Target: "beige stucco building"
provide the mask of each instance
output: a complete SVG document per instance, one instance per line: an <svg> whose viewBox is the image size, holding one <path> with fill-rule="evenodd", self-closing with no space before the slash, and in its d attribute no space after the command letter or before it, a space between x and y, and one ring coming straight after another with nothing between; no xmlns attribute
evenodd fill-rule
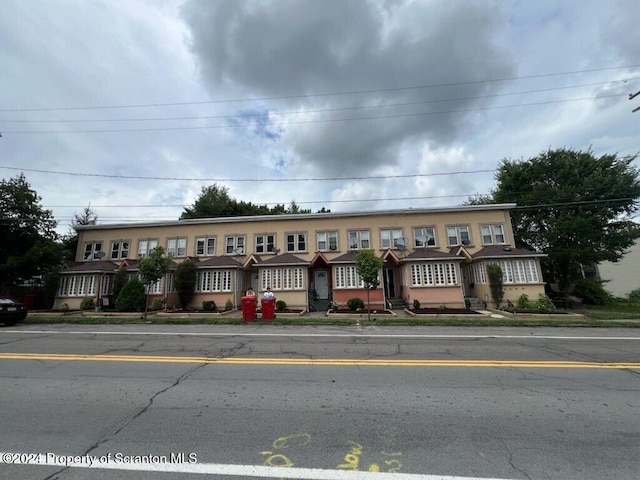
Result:
<svg viewBox="0 0 640 480"><path fill-rule="evenodd" d="M371 248L385 261L380 274L381 287L371 292L372 307L383 308L402 303L412 306L415 299L423 306L463 307L467 296L491 304L486 268L487 263L499 263L504 274L505 299L514 302L524 293L534 300L545 291L539 261L541 254L515 248L509 213L514 204L498 204L425 209L411 209L342 213L295 214L225 218L209 218L147 223L80 226L78 250L74 262L70 262L61 270L61 280L54 308L79 308L82 297L91 296L102 306L114 305L111 292L113 275L120 266L135 274L138 261L160 245L173 260L172 270L153 289L151 298L163 298L169 307L178 303L173 283L175 266L188 258L198 266L196 293L191 306L197 308L205 301L213 300L219 308L230 300L236 308L249 285L260 295L268 287L291 308L325 309L331 300L343 306L351 297L368 298L356 270L355 258L359 250Z"/></svg>

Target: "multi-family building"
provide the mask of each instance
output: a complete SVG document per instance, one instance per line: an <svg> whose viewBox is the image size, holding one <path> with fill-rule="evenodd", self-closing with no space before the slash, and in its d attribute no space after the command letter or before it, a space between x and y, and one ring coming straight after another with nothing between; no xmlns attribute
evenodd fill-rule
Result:
<svg viewBox="0 0 640 480"><path fill-rule="evenodd" d="M380 287L369 292L372 308L387 308L400 302L413 306L416 299L422 306L464 307L466 296L491 304L486 265L498 262L503 272L505 299L515 303L523 293L534 299L545 291L539 262L542 254L515 248L509 212L515 204L495 204L423 209L405 209L363 212L300 214L189 219L161 222L78 226L79 240L75 262L68 262L61 271L61 279L54 307L79 308L82 297L91 296L101 305L112 304L111 292L114 274L118 268L126 268L133 276L141 259L161 245L173 262L169 273L152 288L150 299L162 298L168 306L178 305L174 284L175 267L187 258L197 266L197 282L191 306L197 308L205 301L214 301L219 307L231 302L237 308L247 288L252 287L259 295L269 287L289 308L324 309L331 301L343 306L351 298L366 299L368 295L356 270L356 258L359 251L370 248L384 260L379 279Z"/></svg>

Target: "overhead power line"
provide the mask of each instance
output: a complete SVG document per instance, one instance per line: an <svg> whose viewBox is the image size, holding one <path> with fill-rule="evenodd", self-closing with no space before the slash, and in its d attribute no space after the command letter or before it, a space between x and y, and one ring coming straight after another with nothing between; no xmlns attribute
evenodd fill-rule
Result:
<svg viewBox="0 0 640 480"><path fill-rule="evenodd" d="M202 101L135 104L69 107L39 108L28 108L0 109L0 112L32 112L109 109L142 108L195 105L223 103L231 103L253 101L281 100L312 97L339 96L361 94L390 92L433 88L458 86L539 78L616 70L638 68L640 64L569 71L490 79L411 86L364 90L352 91L330 92L250 98L207 100Z"/></svg>
<svg viewBox="0 0 640 480"><path fill-rule="evenodd" d="M524 95L577 88L596 86L638 80L639 76L625 79L591 83L514 92L509 92L486 95L462 97L455 97L412 102L392 103L319 109L290 111L269 111L269 115L294 115L358 110L375 109L421 105L459 101L487 99L507 96ZM167 117L108 118L96 119L56 119L38 120L2 119L0 122L7 123L98 123L172 121L199 120L226 119L247 119L264 117L265 113L248 114L218 115Z"/></svg>
<svg viewBox="0 0 640 480"><path fill-rule="evenodd" d="M195 178L175 177L141 176L85 173L24 168L20 167L0 166L0 169L4 169L30 172L72 176L77 177L92 177L126 179L156 180L177 181L229 182L291 182L314 181L332 181L355 180L382 179L423 177L455 175L486 173L494 172L496 169L484 169L461 171L398 175L380 175L341 177L299 178L278 178L274 179L260 178Z"/></svg>
<svg viewBox="0 0 640 480"><path fill-rule="evenodd" d="M626 94L613 94L609 95L594 96L573 99L555 100L510 105L478 107L464 109L448 110L403 114L397 114L370 116L341 118L337 119L323 119L260 123L261 127L293 125L328 123L383 119L416 117L446 114L521 107L573 102L618 97L622 97ZM169 127L156 127L132 129L104 129L80 130L4 130L4 133L25 134L57 134L80 133L112 133L135 132L178 131L215 129L228 128L243 128L248 126L252 127L255 125L249 124L223 124L225 125Z"/></svg>

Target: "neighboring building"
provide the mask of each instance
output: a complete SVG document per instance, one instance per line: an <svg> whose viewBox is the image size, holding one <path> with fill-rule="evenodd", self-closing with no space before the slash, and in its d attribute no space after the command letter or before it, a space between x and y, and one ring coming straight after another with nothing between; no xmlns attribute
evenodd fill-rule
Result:
<svg viewBox="0 0 640 480"><path fill-rule="evenodd" d="M465 297L474 297L491 304L486 269L488 263L499 263L504 271L505 299L515 303L523 293L533 300L545 291L539 261L542 254L514 248L509 211L515 204L498 204L426 209L408 209L367 212L300 214L194 219L151 223L78 226L79 240L76 261L68 263L61 271L61 282L54 308L59 309L66 303L70 309L78 309L83 296L95 297L98 303L114 302L110 295L113 275L120 266L135 274L138 260L160 245L174 261L171 272L153 288L151 299L162 298L171 306L178 304L173 285L173 272L178 263L188 258L197 265L197 284L192 306L199 307L206 300L212 300L221 307L230 299L236 307L249 285L260 294L268 287L291 308L325 309L331 300L343 306L351 297L368 298L356 270L356 257L359 250L370 248L385 260L381 274L381 287L371 292L372 307L381 308L402 302L411 306L416 299L423 306L463 307Z"/></svg>
<svg viewBox="0 0 640 480"><path fill-rule="evenodd" d="M622 298L626 298L632 291L640 288L640 242L636 242L619 262L602 262L597 268L600 279L605 281L604 286L605 290L615 297Z"/></svg>

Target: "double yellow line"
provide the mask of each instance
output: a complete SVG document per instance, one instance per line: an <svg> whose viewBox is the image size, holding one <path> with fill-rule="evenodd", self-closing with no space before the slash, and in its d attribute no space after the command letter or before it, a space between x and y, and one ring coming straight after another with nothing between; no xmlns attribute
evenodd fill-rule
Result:
<svg viewBox="0 0 640 480"><path fill-rule="evenodd" d="M407 367L471 367L494 368L571 368L594 369L640 369L640 363L624 362L605 363L601 362L551 361L479 360L448 360L374 359L341 359L337 358L319 359L299 358L239 357L217 358L188 356L110 355L17 353L0 353L0 360L81 361L116 362L178 363L236 365L280 365L331 366L364 366Z"/></svg>

